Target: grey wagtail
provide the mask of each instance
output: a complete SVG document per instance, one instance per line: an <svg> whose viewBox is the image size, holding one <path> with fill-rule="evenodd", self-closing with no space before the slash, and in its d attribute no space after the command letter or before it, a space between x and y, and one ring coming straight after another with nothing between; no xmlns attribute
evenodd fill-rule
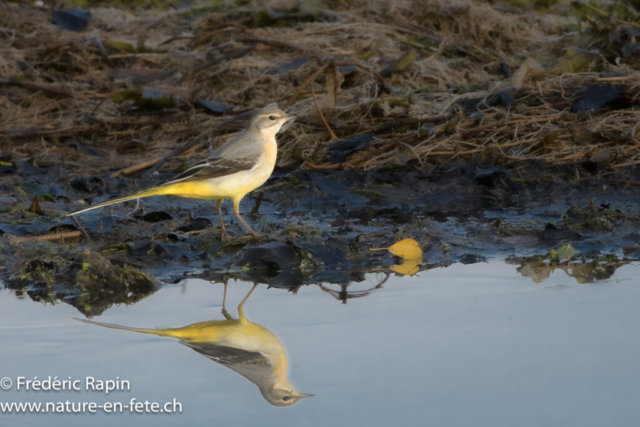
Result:
<svg viewBox="0 0 640 427"><path fill-rule="evenodd" d="M179 339L181 343L210 359L240 374L258 387L262 395L271 405L283 407L293 405L303 398L311 397L314 395L298 393L287 377L288 364L286 354L282 344L276 335L266 328L258 324L250 322L244 315L244 303L257 285L254 285L238 307L239 318L234 320L225 307L226 292L227 286L225 282L225 293L222 312L226 320L200 322L179 328L159 329L161 330L132 328L80 319L84 323L94 324L113 329L123 330Z"/></svg>
<svg viewBox="0 0 640 427"><path fill-rule="evenodd" d="M277 151L276 135L284 124L295 118L274 107L267 107L256 112L245 129L231 141L211 154L208 159L196 164L169 182L128 196L96 204L69 214L76 215L84 212L124 201L159 195L172 195L181 197L216 200L216 205L221 225L223 242L228 240L220 207L224 199L233 199L233 212L254 237L260 237L240 215L239 205L244 196L264 184L273 172L276 163Z"/></svg>

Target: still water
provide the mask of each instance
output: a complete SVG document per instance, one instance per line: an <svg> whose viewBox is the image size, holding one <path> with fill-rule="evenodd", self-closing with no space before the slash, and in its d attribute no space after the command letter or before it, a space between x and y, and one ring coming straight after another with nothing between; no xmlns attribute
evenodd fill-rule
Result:
<svg viewBox="0 0 640 427"><path fill-rule="evenodd" d="M0 402L118 402L128 406L132 400L182 405L182 413L106 414L0 414L1 426L99 426L128 425L151 426L179 425L200 426L343 426L358 424L374 426L627 426L640 424L640 341L638 337L640 290L637 265L625 265L604 281L582 284L559 269L540 283L517 273L516 266L497 261L429 270L412 277L391 276L381 287L374 289L386 276L370 273L365 282L351 285L347 290L357 297L341 302L338 285L302 286L296 294L258 284L244 303L244 316L238 316L237 307L253 287L252 283L228 282L225 312L222 305L225 285L198 280L167 286L135 305L113 307L92 321L148 330L132 331L81 322L77 311L66 303L49 306L16 297L12 291L0 291L1 324L0 377L12 378L13 388L0 391ZM80 380L78 391L16 391L17 377L43 380L49 378ZM109 392L86 390L86 379L127 381L131 389Z"/></svg>

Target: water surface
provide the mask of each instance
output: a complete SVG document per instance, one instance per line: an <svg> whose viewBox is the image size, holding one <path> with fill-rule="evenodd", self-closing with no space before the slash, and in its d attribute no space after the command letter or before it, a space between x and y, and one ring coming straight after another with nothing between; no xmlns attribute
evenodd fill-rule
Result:
<svg viewBox="0 0 640 427"><path fill-rule="evenodd" d="M607 280L582 285L559 269L541 284L519 274L515 266L498 261L426 270L413 277L392 276L379 288L385 274L367 274L367 281L346 287L351 296L344 305L338 285L303 286L295 293L258 284L244 305L247 320L266 327L286 350L289 365L285 376L299 392L315 394L288 407L273 406L254 383L245 378L268 371L268 363L252 358L246 366L263 368L236 372L229 360L247 355L230 354L218 345L123 330L111 329L74 320L80 314L68 304L45 305L0 290L2 345L0 349L0 377L74 378L121 379L129 382L132 390L104 393L92 391L66 392L0 391L0 401L83 401L128 403L133 398L164 403L175 399L183 405L181 414L0 414L2 426L77 426L84 425L111 426L119 422L144 426L185 425L221 425L314 426L363 424L377 426L399 425L496 426L569 426L636 425L640 420L636 391L639 381L640 342L636 339L640 300L636 264L623 265ZM223 284L190 279L182 284L170 285L134 305L112 307L94 321L139 328L179 328L202 322L209 327L222 319ZM237 306L254 285L230 280L226 298L227 314L238 319Z"/></svg>

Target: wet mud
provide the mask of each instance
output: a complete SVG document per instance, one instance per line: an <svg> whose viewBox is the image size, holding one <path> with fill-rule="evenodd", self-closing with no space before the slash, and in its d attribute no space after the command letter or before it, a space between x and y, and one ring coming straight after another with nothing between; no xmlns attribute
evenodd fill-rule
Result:
<svg viewBox="0 0 640 427"><path fill-rule="evenodd" d="M225 224L234 241L222 243L214 202L173 197L154 197L112 206L73 218L65 214L83 206L128 194L169 179L176 170L132 179L105 175L97 176L54 178L59 171L16 162L15 168L7 172L0 187L4 207L0 213L0 251L3 285L42 303L69 303L89 318L100 314L113 305L134 303L169 283L179 283L186 278L201 278L217 282L239 279L293 291L307 285L321 285L340 302L358 296L349 292L349 284L362 282L368 272L405 275L458 263L476 263L498 258L514 265L518 273L540 284L556 269L562 269L580 284L609 278L618 267L635 261L640 250L638 187L630 185L638 171L627 171L625 182L601 177L577 181L571 169L550 169L534 164L516 171L479 163L458 163L388 172L277 170L263 188L246 197L240 208L255 229L266 236L262 239L249 238L231 212L230 202L223 204ZM423 259L405 261L387 252L369 250L390 245L404 238L414 238L423 250Z"/></svg>

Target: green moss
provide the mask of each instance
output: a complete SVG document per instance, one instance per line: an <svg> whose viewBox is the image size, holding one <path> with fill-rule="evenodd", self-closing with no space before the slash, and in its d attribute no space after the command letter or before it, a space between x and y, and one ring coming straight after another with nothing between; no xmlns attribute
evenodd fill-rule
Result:
<svg viewBox="0 0 640 427"><path fill-rule="evenodd" d="M608 205L598 205L591 200L586 207L576 206L572 206L562 217L565 223L570 225L577 230L586 230L600 232L613 230L620 225L624 223L633 223L639 220L640 216L636 213L624 212Z"/></svg>
<svg viewBox="0 0 640 427"><path fill-rule="evenodd" d="M110 96L111 100L115 103L120 104L126 101L140 101L142 98L142 88L132 88L130 89L126 89L114 92Z"/></svg>
<svg viewBox="0 0 640 427"><path fill-rule="evenodd" d="M315 228L307 226L295 225L290 225L283 230L283 233L288 234L295 234L307 236L317 236L321 234L322 230Z"/></svg>
<svg viewBox="0 0 640 427"><path fill-rule="evenodd" d="M107 48L120 51L120 52L131 53L137 52L136 48L133 44L125 42L119 41L107 41L104 43Z"/></svg>
<svg viewBox="0 0 640 427"><path fill-rule="evenodd" d="M133 102L139 111L147 111L173 107L175 103L172 97L166 96L157 90L136 88L131 88L113 92L110 97L114 103L121 104L127 101Z"/></svg>

